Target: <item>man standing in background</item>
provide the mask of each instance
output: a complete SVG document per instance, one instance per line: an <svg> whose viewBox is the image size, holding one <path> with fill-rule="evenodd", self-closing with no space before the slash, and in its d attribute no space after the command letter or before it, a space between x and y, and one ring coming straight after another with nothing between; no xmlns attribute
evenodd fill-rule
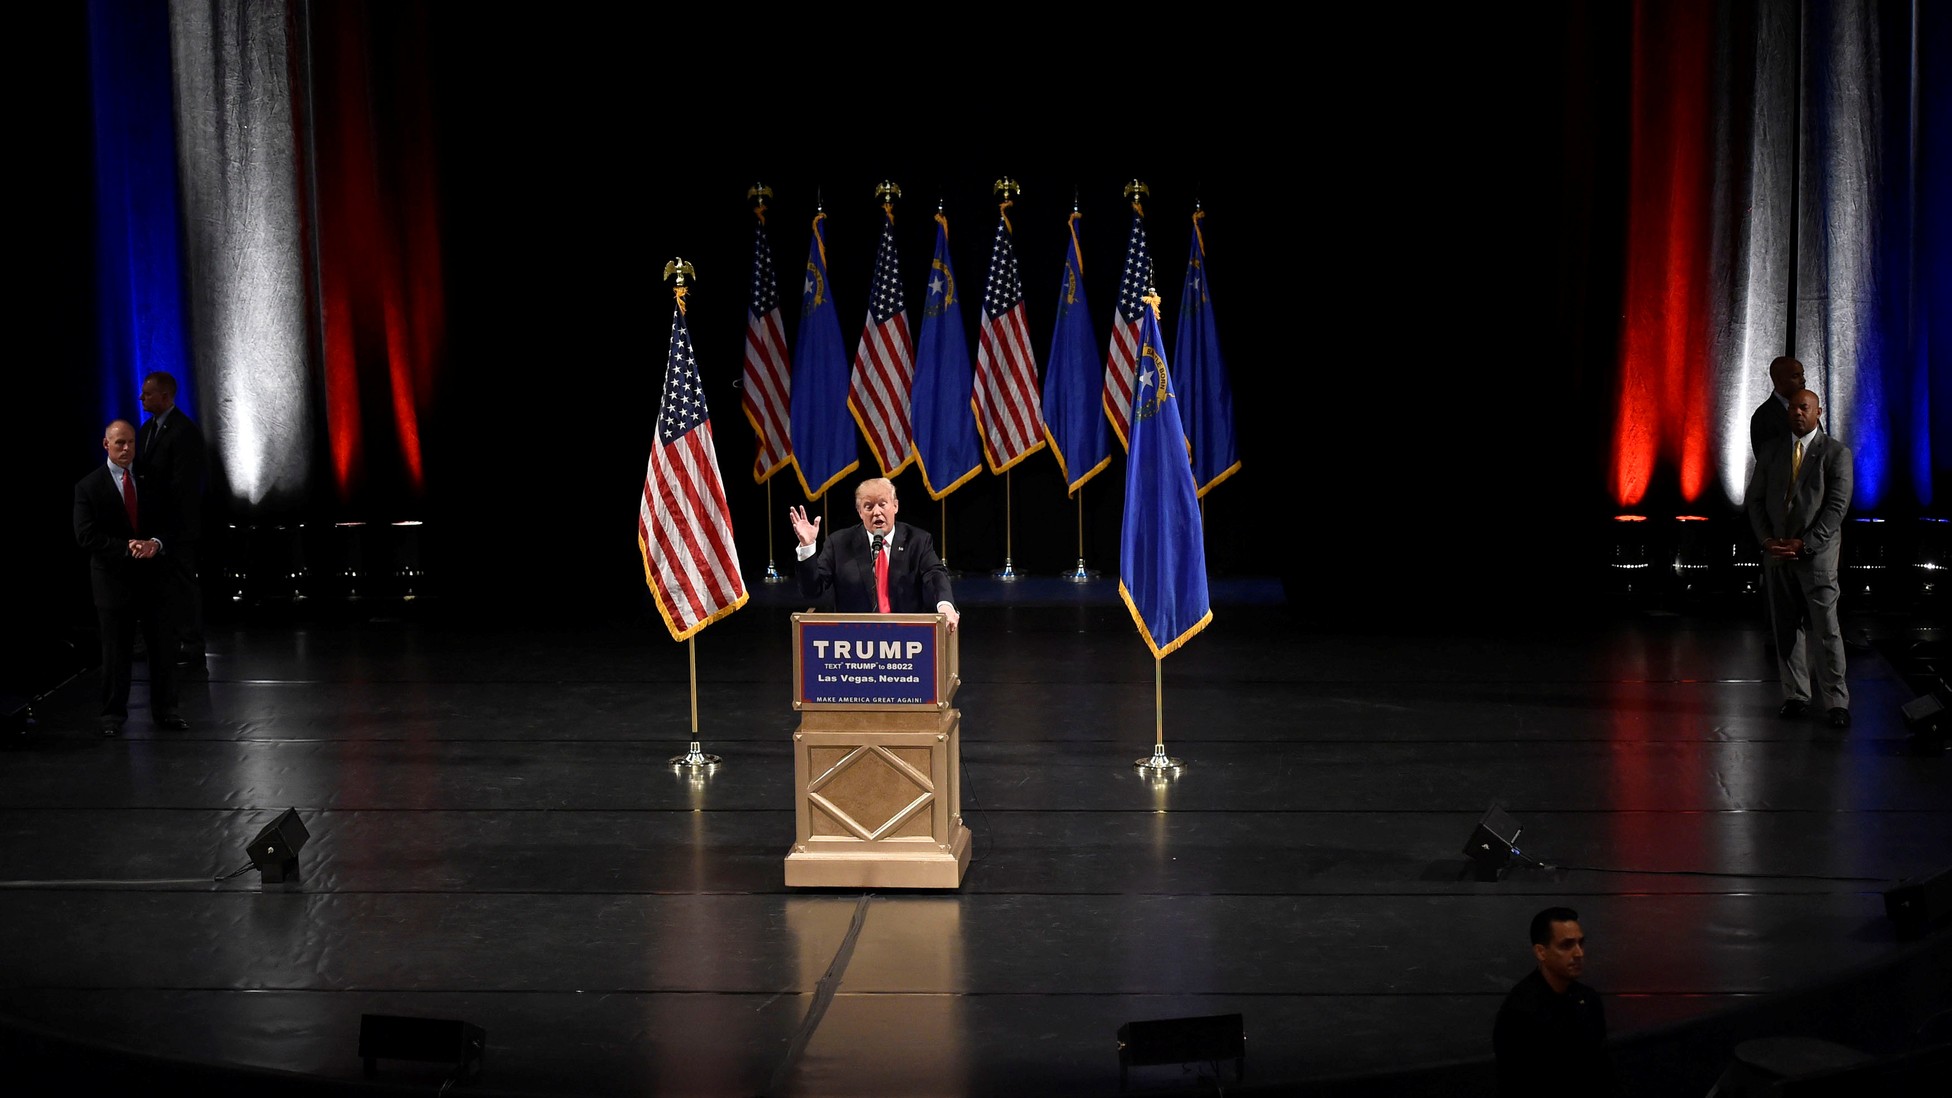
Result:
<svg viewBox="0 0 1952 1098"><path fill-rule="evenodd" d="M149 527L168 550L162 557L161 596L169 624L168 641L162 651L151 649L149 659L183 663L191 675L207 674L201 593L198 575L204 475L205 445L200 427L176 406L177 381L170 373L157 371L145 377L139 398L148 418L138 433L135 455L136 482L155 518Z"/></svg>
<svg viewBox="0 0 1952 1098"><path fill-rule="evenodd" d="M1768 369L1773 390L1752 415L1750 424L1752 455L1759 458L1774 444L1789 439L1787 420L1789 401L1806 387L1804 365L1794 357L1782 356L1773 360Z"/></svg>
<svg viewBox="0 0 1952 1098"><path fill-rule="evenodd" d="M104 735L117 736L127 719L135 635L139 625L150 648L150 701L152 721L159 727L176 730L188 727L178 712L174 661L166 655L170 640L169 616L163 608L163 578L167 553L163 542L152 534L145 496L132 469L137 431L127 421L117 420L109 424L102 438L108 461L76 483L73 502L73 529L78 546L89 555L92 592L101 632L102 678L100 729Z"/></svg>
<svg viewBox="0 0 1952 1098"><path fill-rule="evenodd" d="M1805 389L1789 399L1786 421L1789 437L1759 454L1744 502L1752 527L1764 550L1764 590L1769 606L1784 698L1778 714L1786 719L1803 716L1815 697L1826 710L1829 726L1840 729L1850 726L1848 687L1845 682L1845 654L1838 614L1841 527L1852 498L1853 469L1850 449L1818 428L1821 407L1815 393ZM1818 692L1812 693L1810 648L1817 648Z"/></svg>

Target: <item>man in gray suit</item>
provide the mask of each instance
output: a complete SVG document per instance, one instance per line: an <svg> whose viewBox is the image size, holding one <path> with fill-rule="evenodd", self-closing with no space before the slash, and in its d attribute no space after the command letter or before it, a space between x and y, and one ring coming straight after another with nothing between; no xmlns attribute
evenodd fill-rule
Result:
<svg viewBox="0 0 1952 1098"><path fill-rule="evenodd" d="M1831 727L1844 728L1850 724L1844 650L1837 609L1841 528L1852 497L1852 458L1848 448L1819 429L1820 403L1815 393L1803 389L1790 397L1785 418L1789 437L1772 443L1759 455L1746 495L1746 511L1765 552L1764 589L1769 604L1784 696L1779 714L1786 719L1803 715L1811 705L1810 643L1818 647L1818 695Z"/></svg>
<svg viewBox="0 0 1952 1098"><path fill-rule="evenodd" d="M1804 365L1794 357L1782 356L1773 360L1768 368L1773 391L1752 414L1750 428L1753 455L1759 457L1775 443L1790 438L1787 414L1789 401L1806 387Z"/></svg>

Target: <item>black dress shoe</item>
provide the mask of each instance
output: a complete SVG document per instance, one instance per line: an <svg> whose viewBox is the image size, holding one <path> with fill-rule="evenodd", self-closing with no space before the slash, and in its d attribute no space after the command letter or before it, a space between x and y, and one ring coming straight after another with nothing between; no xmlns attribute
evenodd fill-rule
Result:
<svg viewBox="0 0 1952 1098"><path fill-rule="evenodd" d="M155 719L155 723L161 728L178 731L187 730L189 726L187 721L178 714L171 713L159 716Z"/></svg>
<svg viewBox="0 0 1952 1098"><path fill-rule="evenodd" d="M1828 710L1827 717L1827 722L1830 727L1840 729L1848 728L1852 722L1848 709L1843 707L1833 707Z"/></svg>
<svg viewBox="0 0 1952 1098"><path fill-rule="evenodd" d="M119 735L124 724L122 720L114 718L102 718L98 725L102 735L111 737Z"/></svg>
<svg viewBox="0 0 1952 1098"><path fill-rule="evenodd" d="M1790 699L1783 702L1778 712L1779 717L1786 719L1791 719L1803 716L1809 709L1809 704L1806 700L1798 699Z"/></svg>

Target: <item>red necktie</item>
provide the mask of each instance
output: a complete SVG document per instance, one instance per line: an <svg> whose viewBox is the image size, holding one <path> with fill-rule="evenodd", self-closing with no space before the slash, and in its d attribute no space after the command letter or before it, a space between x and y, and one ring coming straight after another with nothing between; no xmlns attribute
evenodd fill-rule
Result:
<svg viewBox="0 0 1952 1098"><path fill-rule="evenodd" d="M125 469L122 476L122 495L132 534L139 531L138 513L133 474Z"/></svg>
<svg viewBox="0 0 1952 1098"><path fill-rule="evenodd" d="M875 571L878 607L879 613L891 613L888 583L888 561L887 544L885 538L878 538L875 553Z"/></svg>

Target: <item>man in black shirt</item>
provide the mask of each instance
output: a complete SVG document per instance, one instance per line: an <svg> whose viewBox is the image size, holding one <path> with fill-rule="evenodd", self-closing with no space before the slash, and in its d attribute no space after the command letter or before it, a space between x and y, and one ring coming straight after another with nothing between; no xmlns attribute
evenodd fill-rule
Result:
<svg viewBox="0 0 1952 1098"><path fill-rule="evenodd" d="M1500 1095L1507 1097L1613 1095L1611 1062L1605 1050L1606 1025L1599 993L1582 982L1585 939L1575 910L1555 906L1539 912L1532 920L1530 934L1538 968L1519 982L1506 997L1497 1015L1494 1036Z"/></svg>

